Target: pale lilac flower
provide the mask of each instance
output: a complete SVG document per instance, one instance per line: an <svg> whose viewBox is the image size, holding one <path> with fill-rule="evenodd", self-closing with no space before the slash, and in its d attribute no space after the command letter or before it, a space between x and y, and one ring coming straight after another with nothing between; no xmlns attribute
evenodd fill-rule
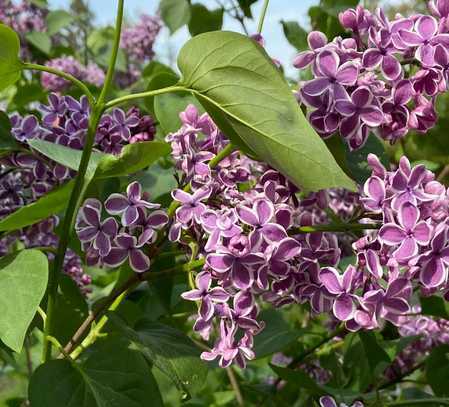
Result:
<svg viewBox="0 0 449 407"><path fill-rule="evenodd" d="M385 224L379 231L379 238L384 244L395 247L399 246L393 253L396 259L401 262L405 261L417 255L419 246L424 246L428 244L430 240L431 228L426 222L420 219L420 210L410 202L404 202L398 210L398 219L399 225L392 223Z"/></svg>

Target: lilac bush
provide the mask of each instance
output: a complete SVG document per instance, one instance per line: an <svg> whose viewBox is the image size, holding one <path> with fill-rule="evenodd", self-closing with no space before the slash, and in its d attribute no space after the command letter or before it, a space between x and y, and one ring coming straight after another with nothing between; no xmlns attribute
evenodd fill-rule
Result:
<svg viewBox="0 0 449 407"><path fill-rule="evenodd" d="M365 407L449 403L446 383L449 348L449 180L445 138L449 56L449 1L437 0L407 16L384 9L369 10L352 2L353 8L343 11L340 2L323 0L309 12L314 31L308 34L294 21L281 21L287 40L299 50L292 63L303 79L293 91L284 74L285 64L266 51L262 32L269 1L263 0L257 32L248 26L256 2L219 2L215 10L198 3L162 0L154 17L144 13L124 24L124 0L119 0L115 28L93 26L88 5L81 0L71 3L71 12L47 10L44 2L0 3L0 85L0 220L0 298L4 311L0 315L1 358L8 381L27 372L29 392L5 403L47 407L67 405L112 406L178 405L190 398L195 405L290 405L322 407ZM178 54L178 71L160 61L153 48L163 26L172 34L185 25L192 37ZM244 34L220 30L229 18L236 19Z"/></svg>

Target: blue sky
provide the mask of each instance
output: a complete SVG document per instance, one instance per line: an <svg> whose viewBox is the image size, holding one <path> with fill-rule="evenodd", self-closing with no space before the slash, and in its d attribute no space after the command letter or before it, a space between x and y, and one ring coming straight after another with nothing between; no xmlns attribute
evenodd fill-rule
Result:
<svg viewBox="0 0 449 407"><path fill-rule="evenodd" d="M291 74L291 63L296 51L289 45L284 37L280 23L280 19L289 20L296 20L306 27L308 24L307 11L310 6L318 4L318 0L271 0L263 30L268 52L271 56L280 60ZM166 29L162 32L156 44L156 50L160 58L166 62L172 62L181 46L190 37L185 27L170 37ZM90 0L89 3L96 16L99 24L112 23L115 17L116 0ZM135 18L141 13L155 14L159 0L125 0L126 17ZM240 31L238 23L225 17L224 27L231 30ZM59 8L67 7L69 0L48 0L52 7ZM213 0L203 0L200 2L211 8L217 7L217 3ZM262 2L253 6L253 14L258 17ZM251 32L256 32L257 21L247 24Z"/></svg>

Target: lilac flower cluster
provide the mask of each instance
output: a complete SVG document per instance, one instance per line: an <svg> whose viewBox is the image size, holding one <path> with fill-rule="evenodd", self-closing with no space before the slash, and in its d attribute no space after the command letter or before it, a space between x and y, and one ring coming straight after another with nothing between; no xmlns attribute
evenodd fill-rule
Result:
<svg viewBox="0 0 449 407"><path fill-rule="evenodd" d="M2 164L0 167L0 219L8 215L24 206L33 202L36 198L35 193L40 187L35 185L35 177L32 167L21 167L21 168L6 166ZM58 244L58 238L55 233L55 229L58 224L59 220L57 216L53 216L33 225L11 233L0 239L0 257L9 254L12 248L22 245L28 248L42 247L53 248L57 248ZM73 251L69 250L66 255L64 263L64 272L72 278L80 288L81 292L87 294L90 290L89 285L91 281L91 277L83 271L81 260ZM53 259L54 255L51 252L47 254L49 259ZM33 190L34 185L37 188Z"/></svg>
<svg viewBox="0 0 449 407"><path fill-rule="evenodd" d="M85 67L77 60L72 56L65 56L49 60L46 64L48 67L56 69L71 75L78 79L82 80L99 88L103 84L105 77L104 71L97 65L91 62ZM41 83L44 88L52 92L61 92L68 89L72 83L63 78L47 72L43 72L41 75Z"/></svg>
<svg viewBox="0 0 449 407"><path fill-rule="evenodd" d="M24 34L33 31L46 31L46 26L45 21L46 11L30 1L24 0L19 3L14 2L10 0L0 0L0 22L11 27L16 32Z"/></svg>
<svg viewBox="0 0 449 407"><path fill-rule="evenodd" d="M160 18L151 16L146 14L141 14L139 22L138 22L132 26L126 27L122 30L121 41L120 45L128 55L133 63L140 63L147 62L154 58L154 53L153 46L157 36L162 26Z"/></svg>
<svg viewBox="0 0 449 407"><path fill-rule="evenodd" d="M417 337L417 339L407 346L395 359L390 367L386 370L385 374L389 379L393 380L401 376L413 368L434 348L440 345L449 344L449 321L447 320L420 315L421 309L418 305L411 308L411 315L402 316L399 320L399 334L403 337Z"/></svg>
<svg viewBox="0 0 449 407"><path fill-rule="evenodd" d="M168 222L168 217L166 213L159 209L161 205L148 202L148 194L142 192L142 187L137 181L128 185L126 196L115 192L105 201L104 208L110 216L102 220L103 204L96 199L87 199L80 209L75 228L86 255L88 265L105 266L113 268L119 266L128 260L131 268L136 272L144 272L150 269L150 259L144 252L145 246L155 242L158 230L162 229ZM120 217L119 222L114 216Z"/></svg>
<svg viewBox="0 0 449 407"><path fill-rule="evenodd" d="M417 15L407 18L399 15L391 22L380 8L373 14L360 6L340 14L340 23L353 34L352 38L343 39L339 37L330 42L322 32L311 32L308 37L309 50L301 53L295 58L294 65L300 69L311 67L314 78L302 84L298 93L298 99L310 108L309 119L313 126L324 138L339 132L351 150L363 147L370 131L376 132L380 137L393 143L407 134L410 129L424 133L436 124L437 117L435 105L437 95L448 90L449 44L449 30L446 23L449 11L448 0L439 0L430 3L431 15Z"/></svg>
<svg viewBox="0 0 449 407"><path fill-rule="evenodd" d="M192 191L177 189L171 195L179 204L169 232L170 240L187 244L191 240L198 242L200 255L205 258L205 268L195 277L195 285L190 291L183 294L184 298L198 303L200 309L193 329L206 339L210 337L215 320L219 326L218 338L213 350L202 354L203 359L210 360L218 358L221 366L227 366L233 362L245 367L245 360L253 358L253 338L265 325L256 319L259 312L258 298L279 306L297 301L309 300L315 290L319 290L319 264L335 265L339 263L340 253L337 236L326 233L302 235L294 233L297 227L330 222L326 212L332 199L331 195L344 197L346 195L332 191L315 193L300 201L295 194L298 190L279 173L249 159L238 151L233 153L213 168L208 163L229 143L207 114L200 115L194 106L189 106L180 115L183 125L179 131L168 136L176 166L182 174L182 184L190 183ZM350 212L355 212L360 203L351 196L347 204L340 205L334 204L333 209L348 216Z"/></svg>
<svg viewBox="0 0 449 407"><path fill-rule="evenodd" d="M2 218L31 203L73 177L73 171L41 156L29 148L27 140L37 138L78 149L82 149L86 135L90 110L87 99L83 96L79 101L69 96L60 97L55 94L50 94L47 105L41 105L39 109L42 116L41 121L34 115L23 116L16 114L11 115L12 135L21 145L21 150L0 159L0 200L1 204L0 217ZM150 140L154 137L155 127L151 117L142 115L136 107L127 112L117 109L102 117L97 133L95 148L101 151L111 153L119 153L124 145L137 142ZM58 239L54 231L59 219L55 216L0 239L0 254L5 255L13 245L20 241L26 247L57 247ZM78 256L69 252L65 260L65 271L86 291L86 287L90 282L90 277L84 273Z"/></svg>

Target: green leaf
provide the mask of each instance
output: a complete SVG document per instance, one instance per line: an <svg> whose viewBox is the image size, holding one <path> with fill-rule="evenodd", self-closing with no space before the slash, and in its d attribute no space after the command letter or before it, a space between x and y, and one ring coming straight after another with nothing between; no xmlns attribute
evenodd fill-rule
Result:
<svg viewBox="0 0 449 407"><path fill-rule="evenodd" d="M57 338L59 342L63 344L67 343L88 315L88 306L85 297L81 292L74 280L68 276L64 275L60 277L59 284L59 291L56 300L56 307L57 311L54 316L54 320L53 324L54 328L53 336Z"/></svg>
<svg viewBox="0 0 449 407"><path fill-rule="evenodd" d="M73 180L53 190L36 201L19 209L13 213L7 216L0 221L0 232L9 232L33 224L50 216L58 213L62 211L66 208L74 184Z"/></svg>
<svg viewBox="0 0 449 407"><path fill-rule="evenodd" d="M0 308L2 311L0 314L0 338L5 344L16 352L20 353L28 327L35 315L38 307L45 293L48 276L48 261L46 256L38 250L30 249L4 257L0 261Z"/></svg>
<svg viewBox="0 0 449 407"><path fill-rule="evenodd" d="M322 396L328 394L324 388L324 387L315 382L307 373L300 369L293 370L288 368L281 367L271 364L270 365L271 369L280 377L288 382L293 383L300 388L306 389L310 394L318 396Z"/></svg>
<svg viewBox="0 0 449 407"><path fill-rule="evenodd" d="M185 110L189 104L193 104L199 108L200 114L205 111L195 98L189 93L178 94L172 93L168 93L166 94L158 95L154 97L154 112L164 134L175 132L180 128L182 124L179 115L180 112Z"/></svg>
<svg viewBox="0 0 449 407"><path fill-rule="evenodd" d="M301 335L302 331L293 329L289 325L285 320L281 312L273 309L272 309L261 312L260 319L265 322L266 326L254 339L254 348L257 359L262 358L274 353L282 351L286 347L291 344Z"/></svg>
<svg viewBox="0 0 449 407"><path fill-rule="evenodd" d="M77 171L79 167L82 155L82 150L78 150L59 144L36 138L28 141L28 144L35 150L47 157L60 164L73 170ZM106 154L94 151L92 154L86 173L86 179L91 180L95 174L98 164L103 158L107 156Z"/></svg>
<svg viewBox="0 0 449 407"><path fill-rule="evenodd" d="M221 8L213 10L209 10L208 8L201 4L196 3L196 4L191 5L191 17L188 26L190 34L193 36L206 32L219 30L222 28L223 20L223 9Z"/></svg>
<svg viewBox="0 0 449 407"><path fill-rule="evenodd" d="M15 83L20 77L22 66L22 64L19 59L20 42L16 33L6 25L0 24L0 91Z"/></svg>
<svg viewBox="0 0 449 407"><path fill-rule="evenodd" d="M159 323L144 319L137 323L134 330L126 325L117 317L113 314L110 314L111 320L142 354L156 367L168 376L176 385L180 389L188 393L199 391L203 385L207 375L207 368L204 362L199 358L200 354L199 350L193 342L183 333L171 327Z"/></svg>
<svg viewBox="0 0 449 407"><path fill-rule="evenodd" d="M117 338L109 338L105 341L97 342L93 347L87 360L81 364L64 360L52 360L38 367L31 379L29 387L29 399L32 407L124 407L163 406L161 396L148 365L143 357L137 352L128 348L124 341Z"/></svg>
<svg viewBox="0 0 449 407"><path fill-rule="evenodd" d="M321 139L313 129L302 113L287 83L266 53L256 42L245 36L234 32L209 32L197 36L190 40L181 50L178 57L178 65L183 75L181 85L190 89L225 133L239 145L244 144L262 160L278 170L307 191L338 187L343 187L354 190L356 185L339 167Z"/></svg>
<svg viewBox="0 0 449 407"><path fill-rule="evenodd" d="M19 147L19 145L13 137L11 133L11 124L8 115L4 112L0 110L0 155L13 151L17 150Z"/></svg>
<svg viewBox="0 0 449 407"><path fill-rule="evenodd" d="M308 48L307 37L307 31L302 28L296 21L287 21L281 20L282 25L284 34L290 44L294 47L299 51L302 51Z"/></svg>
<svg viewBox="0 0 449 407"><path fill-rule="evenodd" d="M429 297L421 297L420 299L422 311L422 314L427 315L443 318L449 321L449 304L442 298L434 295Z"/></svg>
<svg viewBox="0 0 449 407"><path fill-rule="evenodd" d="M389 160L382 142L377 136L371 134L363 147L357 150L350 152L346 146L346 161L353 178L359 183L362 184L371 176L372 171L367 162L367 156L371 153L376 155L386 167L389 165Z"/></svg>
<svg viewBox="0 0 449 407"><path fill-rule="evenodd" d="M99 179L112 177L125 176L136 172L149 166L162 156L166 155L170 152L170 148L168 144L161 142L152 141L150 142L143 142L126 145L122 150L121 154L117 156L93 151L86 176L87 181L93 179L94 177ZM82 155L82 151L69 148L65 146L45 141L45 140L34 139L28 142L32 147L47 157L73 170L78 170Z"/></svg>
<svg viewBox="0 0 449 407"><path fill-rule="evenodd" d="M430 386L437 396L449 396L449 389L447 381L449 377L449 345L445 344L433 349L426 363L426 375Z"/></svg>
<svg viewBox="0 0 449 407"><path fill-rule="evenodd" d="M27 34L26 33L26 38L32 45L45 54L48 55L50 54L52 45L51 40L49 36L46 32L35 31Z"/></svg>
<svg viewBox="0 0 449 407"><path fill-rule="evenodd" d="M175 32L180 28L188 23L190 19L191 15L189 2L186 0L161 0L159 5L161 18L165 24L169 29L171 34Z"/></svg>
<svg viewBox="0 0 449 407"><path fill-rule="evenodd" d="M71 24L74 20L74 16L66 11L61 9L62 10L54 10L49 13L46 18L47 26L47 31L50 36L58 33L61 29L66 27Z"/></svg>
<svg viewBox="0 0 449 407"><path fill-rule="evenodd" d="M149 91L159 89L170 86L175 85L179 81L179 77L173 72L163 71L157 71L153 76L149 78L148 83L146 90ZM152 114L155 115L155 108L154 104L155 96L149 96L144 99L145 105Z"/></svg>
<svg viewBox="0 0 449 407"><path fill-rule="evenodd" d="M153 60L146 65L142 72L142 75L147 78L150 78L160 73L170 73L174 75L176 75L174 71L168 66L158 61Z"/></svg>
<svg viewBox="0 0 449 407"><path fill-rule="evenodd" d="M383 373L386 367L391 364L391 359L387 353L379 343L374 333L369 331L359 331L359 337L362 343L372 376L374 378Z"/></svg>
<svg viewBox="0 0 449 407"><path fill-rule="evenodd" d="M108 155L102 159L99 163L95 178L103 178L124 176L135 173L148 167L158 160L160 158L169 154L171 150L169 145L164 142L153 141L149 142L142 142L126 145L122 150L121 154L117 156Z"/></svg>

